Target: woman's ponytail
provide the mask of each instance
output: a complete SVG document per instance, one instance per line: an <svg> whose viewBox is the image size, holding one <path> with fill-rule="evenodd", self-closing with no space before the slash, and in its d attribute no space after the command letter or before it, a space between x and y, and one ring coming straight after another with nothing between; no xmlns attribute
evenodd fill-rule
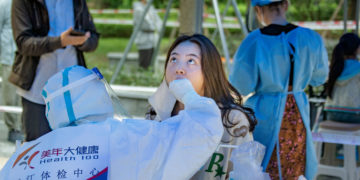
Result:
<svg viewBox="0 0 360 180"><path fill-rule="evenodd" d="M344 68L344 60L345 62L344 55L344 46L340 43L336 45L333 51L332 56L331 62L330 69L329 79L327 85L327 95L331 98L332 98L332 94L335 83L337 79L341 74Z"/></svg>

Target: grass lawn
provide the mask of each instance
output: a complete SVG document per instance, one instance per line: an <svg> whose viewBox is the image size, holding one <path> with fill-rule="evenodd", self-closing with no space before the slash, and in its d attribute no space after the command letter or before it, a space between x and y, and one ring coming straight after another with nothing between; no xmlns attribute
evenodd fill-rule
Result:
<svg viewBox="0 0 360 180"><path fill-rule="evenodd" d="M129 41L129 38L100 38L98 48L93 52L89 53L85 53L86 63L87 61L88 68L98 67L108 82L111 78L115 70L115 66L111 67L107 58L107 53L112 52L124 52L125 49ZM155 74L152 68L145 70L137 67L132 64L125 62L122 69L115 82L115 84L133 85L142 86L157 86L161 83L162 75L160 74ZM159 54L166 54L169 44L169 39L165 37L162 41ZM130 52L137 53L136 45L133 45Z"/></svg>

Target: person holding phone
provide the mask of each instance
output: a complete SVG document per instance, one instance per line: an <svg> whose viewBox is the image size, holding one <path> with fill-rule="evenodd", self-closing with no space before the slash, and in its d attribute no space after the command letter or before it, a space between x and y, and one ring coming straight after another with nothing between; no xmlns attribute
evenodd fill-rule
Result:
<svg viewBox="0 0 360 180"><path fill-rule="evenodd" d="M45 116L45 103L41 95L41 91L46 82L51 76L65 68L70 66L77 65L86 66L83 53L95 50L98 44L99 35L96 30L85 0L43 0L31 1L13 0L12 9L12 20L13 34L17 47L15 58L9 78L10 82L17 86L17 92L22 98L22 109L23 107L22 119L26 141L31 141L51 130ZM82 34L73 34L76 32L85 32Z"/></svg>

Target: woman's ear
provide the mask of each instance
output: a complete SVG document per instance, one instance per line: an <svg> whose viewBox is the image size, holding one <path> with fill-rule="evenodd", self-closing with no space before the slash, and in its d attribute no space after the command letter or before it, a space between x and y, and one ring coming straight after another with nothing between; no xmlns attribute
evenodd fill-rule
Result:
<svg viewBox="0 0 360 180"><path fill-rule="evenodd" d="M258 21L262 21L261 17L262 17L261 13L262 15L262 10L260 6L255 6L256 18L257 16Z"/></svg>
<svg viewBox="0 0 360 180"><path fill-rule="evenodd" d="M261 13L261 7L257 6L255 6L255 10L257 14Z"/></svg>

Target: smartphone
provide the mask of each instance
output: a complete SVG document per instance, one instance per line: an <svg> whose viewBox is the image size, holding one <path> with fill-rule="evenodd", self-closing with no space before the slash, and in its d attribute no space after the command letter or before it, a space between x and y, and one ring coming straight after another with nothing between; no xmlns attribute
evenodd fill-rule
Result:
<svg viewBox="0 0 360 180"><path fill-rule="evenodd" d="M73 29L70 33L71 36L84 36L86 34L85 31L81 30L75 30Z"/></svg>

